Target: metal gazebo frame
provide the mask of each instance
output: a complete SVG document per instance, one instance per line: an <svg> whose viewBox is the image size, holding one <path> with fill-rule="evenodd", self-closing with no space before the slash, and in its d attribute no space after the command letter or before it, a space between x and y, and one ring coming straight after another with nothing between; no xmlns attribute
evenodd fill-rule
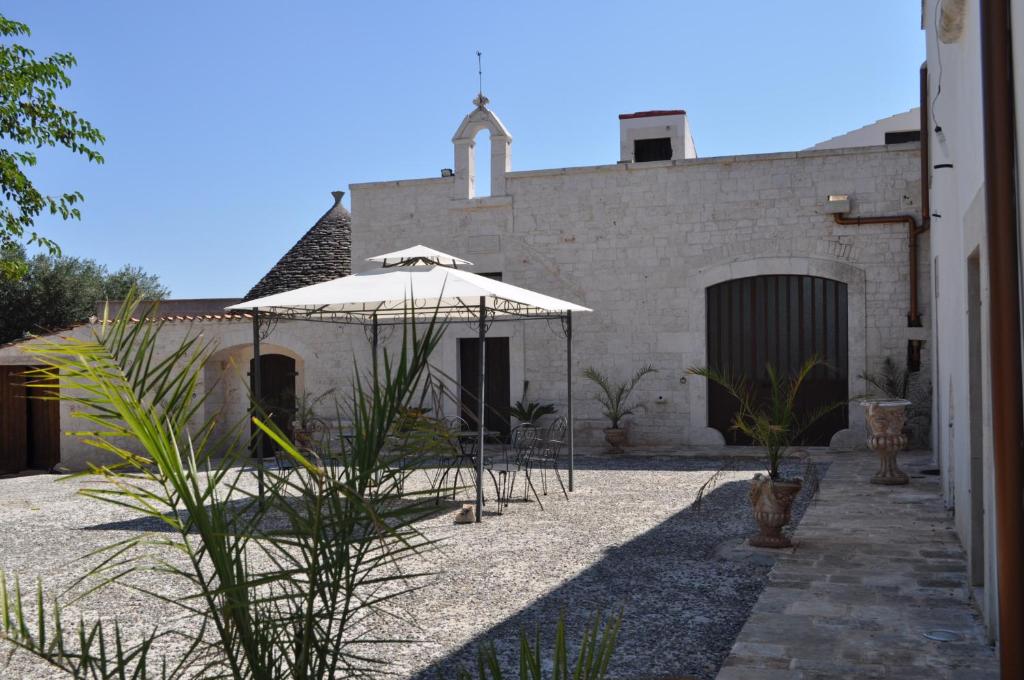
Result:
<svg viewBox="0 0 1024 680"><path fill-rule="evenodd" d="M573 311L592 311L581 306L467 272L458 271L459 282L473 285L486 294L475 296L430 296L413 300L409 298L350 303L341 301L329 303L295 304L293 298L302 299L302 292L364 276L380 275L385 268L389 275L401 275L405 272L429 273L439 268L455 271L458 264L472 264L464 260L421 246L368 259L384 265L380 269L237 304L228 309L251 312L253 328L252 412L256 414L261 398L260 352L261 322L282 319L320 321L368 328L373 358L376 362L381 326L437 319L439 323L472 322L477 327L480 346L478 358L477 422L479 435L476 476L476 522L482 520L485 440L486 378L486 338L490 323L497 321L519 321L539 319L560 321L566 341L566 373L568 472L569 491L574 491L574 416L572 386ZM261 432L257 432L250 445L257 462L259 493L262 499L264 461ZM390 265L388 260L399 260Z"/></svg>

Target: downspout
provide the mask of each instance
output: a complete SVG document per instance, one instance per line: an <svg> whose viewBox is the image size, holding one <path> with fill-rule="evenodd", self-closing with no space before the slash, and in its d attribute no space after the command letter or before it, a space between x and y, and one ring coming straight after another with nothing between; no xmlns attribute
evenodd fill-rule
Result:
<svg viewBox="0 0 1024 680"><path fill-rule="evenodd" d="M922 323L919 308L918 285L918 236L928 230L927 221L919 227L916 218L910 215L887 215L867 217L845 217L840 214L834 214L833 218L837 224L845 226L860 226L865 225L903 223L907 225L908 236L909 266L909 289L910 297L909 310L907 316L909 327L921 327Z"/></svg>
<svg viewBox="0 0 1024 680"><path fill-rule="evenodd" d="M873 224L887 224L902 223L907 225L908 237L909 288L909 307L907 318L909 327L922 327L922 322L919 307L919 290L918 277L919 273L918 238L930 229L930 201L929 192L930 164L928 125L928 85L926 65L922 65L920 73L920 155L921 195L920 199L921 213L921 225L912 215L889 215L866 217L845 217L840 214L833 214L834 222L844 226L857 226Z"/></svg>
<svg viewBox="0 0 1024 680"><path fill-rule="evenodd" d="M930 132L929 87L927 61L920 68L920 99L919 110L920 146L921 226L911 231L910 242L911 302L911 314L917 312L918 278L918 244L917 237L930 230L931 211L930 202L931 169L930 156ZM915 324L908 317L908 325L920 327L922 323L918 312Z"/></svg>
<svg viewBox="0 0 1024 680"><path fill-rule="evenodd" d="M1018 260L1018 232L1016 152L1010 0L991 0L980 3L980 21L987 253L989 275L991 396L996 520L996 555L998 575L999 639L1001 673L1003 678L1024 678L1024 496L1024 471L1021 466L1024 453L1024 391L1022 387L1020 264Z"/></svg>

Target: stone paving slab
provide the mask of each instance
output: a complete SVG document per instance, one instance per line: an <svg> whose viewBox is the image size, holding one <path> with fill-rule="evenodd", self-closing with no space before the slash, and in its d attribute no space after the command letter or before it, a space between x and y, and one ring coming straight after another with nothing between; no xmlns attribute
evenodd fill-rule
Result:
<svg viewBox="0 0 1024 680"><path fill-rule="evenodd" d="M795 535L796 548L781 553L755 606L718 675L718 680L798 680L856 678L998 679L997 659L980 619L968 599L965 557L940 496L938 478L913 473L930 465L929 453L901 453L900 465L912 475L908 486L885 487L867 483L878 466L872 453L836 453L816 499L807 510ZM922 635L937 628L961 634L962 642L935 642Z"/></svg>

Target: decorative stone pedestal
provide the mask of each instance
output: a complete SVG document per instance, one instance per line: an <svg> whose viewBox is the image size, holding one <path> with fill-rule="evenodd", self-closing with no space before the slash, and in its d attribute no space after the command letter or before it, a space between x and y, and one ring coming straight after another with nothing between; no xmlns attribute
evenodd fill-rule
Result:
<svg viewBox="0 0 1024 680"><path fill-rule="evenodd" d="M749 496L753 509L754 518L760 528L760 533L750 537L748 542L751 546L767 548L784 548L792 546L791 539L783 534L783 528L790 522L792 503L802 487L802 480L780 480L774 481L759 473L751 482Z"/></svg>
<svg viewBox="0 0 1024 680"><path fill-rule="evenodd" d="M912 403L902 399L883 399L881 400L867 400L860 403L865 406L867 423L870 429L870 434L867 440L868 446L879 456L880 466L878 471L870 480L872 484L889 485L903 485L908 483L909 478L897 465L896 454L906 446L907 438L902 432L906 417L906 407Z"/></svg>

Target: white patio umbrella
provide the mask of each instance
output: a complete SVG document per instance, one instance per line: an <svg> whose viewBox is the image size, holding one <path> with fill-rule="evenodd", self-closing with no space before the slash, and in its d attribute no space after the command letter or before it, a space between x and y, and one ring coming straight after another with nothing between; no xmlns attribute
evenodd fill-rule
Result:
<svg viewBox="0 0 1024 680"><path fill-rule="evenodd" d="M254 356L254 401L259 401L259 324L261 314L278 318L311 319L371 325L373 351L377 349L378 325L382 323L400 323L409 318L425 320L436 317L442 321L477 321L480 339L478 393L479 454L477 458L477 481L476 518L480 522L482 512L485 435L485 354L488 320L561 319L567 342L567 409L569 468L569 491L573 490L574 454L572 379L572 313L593 311L583 306L456 268L470 262L421 245L417 246L367 259L384 265L380 268L232 305L226 309L252 312ZM262 486L262 448L255 442L258 470Z"/></svg>

